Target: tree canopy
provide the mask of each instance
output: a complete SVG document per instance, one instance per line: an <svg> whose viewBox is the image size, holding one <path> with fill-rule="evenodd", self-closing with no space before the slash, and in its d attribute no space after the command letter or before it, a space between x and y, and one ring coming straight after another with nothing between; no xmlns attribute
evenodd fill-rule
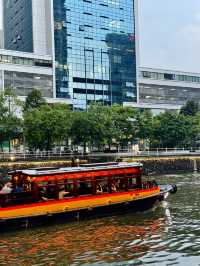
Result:
<svg viewBox="0 0 200 266"><path fill-rule="evenodd" d="M197 133L197 128L195 119L185 116L182 114L173 113L169 112L166 112L154 117L153 122L153 128L151 142L152 145L158 147L168 147L170 148L175 147L179 147L190 146Z"/></svg>
<svg viewBox="0 0 200 266"><path fill-rule="evenodd" d="M67 105L59 104L55 104L50 106L48 105L42 105L41 107L32 109L31 111L25 113L24 118L24 131L26 140L28 144L31 149L43 149L50 150L55 143L61 144L59 143L63 141L68 137L71 121L71 115Z"/></svg>
<svg viewBox="0 0 200 266"><path fill-rule="evenodd" d="M85 152L87 147L102 150L113 147L119 147L124 148L129 147L135 143L143 143L144 146L165 148L184 147L196 146L200 141L200 114L198 104L194 101L188 101L182 108L180 112L166 112L153 116L150 111L125 107L119 105L105 106L95 103L91 104L87 110L83 111L73 111L65 104L47 104L39 91L33 90L27 98L24 107L24 112L21 119L17 114L16 107L20 104L17 99L12 90L7 90L4 94L0 94L0 146L3 147L3 142L14 138L22 133L22 125L23 127L23 133L25 137L26 143L30 149L50 150L55 147L60 146L67 145L69 138L73 146L82 146Z"/></svg>
<svg viewBox="0 0 200 266"><path fill-rule="evenodd" d="M194 100L188 100L185 105L181 108L180 113L181 114L185 115L194 116L199 112L199 103Z"/></svg>
<svg viewBox="0 0 200 266"><path fill-rule="evenodd" d="M5 93L0 94L0 142L1 150L3 150L3 144L6 140L7 141L9 142L9 150L11 149L10 145L10 140L14 138L19 137L20 134L22 134L22 121L17 114L17 108L19 107L20 103L17 99L16 95L14 93L11 89L8 89L3 92Z"/></svg>
<svg viewBox="0 0 200 266"><path fill-rule="evenodd" d="M24 106L24 111L27 111L35 108L39 108L40 107L46 103L45 99L43 98L41 92L39 90L35 89L31 91L26 98Z"/></svg>

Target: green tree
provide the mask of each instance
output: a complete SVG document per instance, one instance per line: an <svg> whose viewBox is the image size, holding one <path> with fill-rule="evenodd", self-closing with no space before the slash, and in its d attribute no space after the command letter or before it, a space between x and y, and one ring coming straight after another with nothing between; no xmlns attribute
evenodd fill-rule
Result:
<svg viewBox="0 0 200 266"><path fill-rule="evenodd" d="M113 105L112 107L99 105L100 104L92 104L88 110L87 114L92 128L91 131L91 138L92 136L91 144L96 146L100 148L106 146L107 144L110 148L112 144L116 146L122 145L120 146L126 145L133 140L136 134L136 128L134 120L135 120L136 113L135 109L123 107L118 105Z"/></svg>
<svg viewBox="0 0 200 266"><path fill-rule="evenodd" d="M169 112L166 112L154 117L153 122L153 135L152 133L151 143L153 146L165 148L166 147L172 148L175 147L181 147L185 146L186 147L190 146L197 133L198 129L196 125L196 122L194 118L189 117L182 114L173 113Z"/></svg>
<svg viewBox="0 0 200 266"><path fill-rule="evenodd" d="M111 114L113 124L114 132L114 137L119 146L126 146L134 140L136 136L138 130L136 121L137 119L137 110L132 108L120 106L118 105L113 105L111 108L112 113Z"/></svg>
<svg viewBox="0 0 200 266"><path fill-rule="evenodd" d="M32 109L24 114L24 131L26 139L28 146L32 149L38 149L42 150L43 149L50 150L55 144L59 145L68 138L69 132L71 125L71 112L65 104L55 104L51 106L47 105L42 105L41 107Z"/></svg>
<svg viewBox="0 0 200 266"><path fill-rule="evenodd" d="M99 104L92 104L87 111L83 112L74 113L74 118L72 124L71 133L71 137L74 144L79 145L83 145L85 152L87 146L91 147L94 146L100 149L107 144L110 146L118 137L121 132L117 126L115 122L119 120L119 116L116 115L116 106L115 111L111 108L107 106L103 106Z"/></svg>
<svg viewBox="0 0 200 266"><path fill-rule="evenodd" d="M93 130L94 130L92 121L89 117L88 113L85 111L81 112L79 112L73 113L72 125L70 131L70 136L74 145L82 145L84 149L84 152L86 152L86 149L89 144L90 146L93 141Z"/></svg>
<svg viewBox="0 0 200 266"><path fill-rule="evenodd" d="M152 134L153 126L153 118L152 114L150 110L141 110L143 111L138 111L138 113L136 123L138 127L137 137L140 139L150 139Z"/></svg>
<svg viewBox="0 0 200 266"><path fill-rule="evenodd" d="M185 115L192 116L196 115L199 110L199 103L194 100L188 100L185 105L181 108L180 113L181 114Z"/></svg>
<svg viewBox="0 0 200 266"><path fill-rule="evenodd" d="M1 150L3 150L3 142L8 141L9 145L9 151L11 151L10 141L14 138L18 138L21 136L22 132L22 121L17 114L18 111L21 103L17 98L14 92L10 89L5 89L4 93L0 94L0 142Z"/></svg>
<svg viewBox="0 0 200 266"><path fill-rule="evenodd" d="M33 89L28 95L26 98L24 106L24 111L28 111L32 109L41 107L42 105L46 104L46 102L45 100L42 96L41 92L39 90L35 89Z"/></svg>

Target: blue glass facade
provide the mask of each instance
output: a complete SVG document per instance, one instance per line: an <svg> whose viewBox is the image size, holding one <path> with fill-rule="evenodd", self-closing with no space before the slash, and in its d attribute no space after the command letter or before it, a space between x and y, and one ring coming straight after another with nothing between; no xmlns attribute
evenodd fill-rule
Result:
<svg viewBox="0 0 200 266"><path fill-rule="evenodd" d="M85 109L89 103L94 101L109 105L115 103L131 102L136 101L136 66L135 33L134 0L54 0L55 41L56 75L56 81L57 97L71 98L75 108Z"/></svg>

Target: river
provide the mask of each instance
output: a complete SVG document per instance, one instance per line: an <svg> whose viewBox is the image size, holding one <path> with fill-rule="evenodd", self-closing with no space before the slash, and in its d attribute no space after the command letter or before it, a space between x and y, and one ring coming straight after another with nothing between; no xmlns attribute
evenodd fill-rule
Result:
<svg viewBox="0 0 200 266"><path fill-rule="evenodd" d="M47 227L43 227L16 232L8 232L0 235L0 265L14 266L33 265L31 266L62 265L131 265L154 265L158 266L167 265L189 265L193 266L200 265L200 174L188 174L180 175L165 175L158 178L159 183L175 183L178 187L178 192L170 196L163 202L147 212L134 214L132 213L124 215L65 224L57 224Z"/></svg>

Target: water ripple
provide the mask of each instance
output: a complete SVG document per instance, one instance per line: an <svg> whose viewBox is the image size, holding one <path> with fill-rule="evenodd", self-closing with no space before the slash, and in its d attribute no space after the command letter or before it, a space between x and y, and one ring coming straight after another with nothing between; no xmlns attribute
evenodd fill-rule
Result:
<svg viewBox="0 0 200 266"><path fill-rule="evenodd" d="M140 265L151 265L155 266L170 265L190 265L195 266L200 264L200 203L199 199L200 183L200 176L196 174L194 175L174 175L162 176L159 178L161 183L174 183L178 184L178 193L169 197L156 208L144 213L132 214L121 216L115 216L102 219L96 219L77 223L62 225L55 225L50 227L12 233L6 233L1 236L0 243L0 265L18 266L25 266L30 265L34 266L73 265L106 265L113 266Z"/></svg>

